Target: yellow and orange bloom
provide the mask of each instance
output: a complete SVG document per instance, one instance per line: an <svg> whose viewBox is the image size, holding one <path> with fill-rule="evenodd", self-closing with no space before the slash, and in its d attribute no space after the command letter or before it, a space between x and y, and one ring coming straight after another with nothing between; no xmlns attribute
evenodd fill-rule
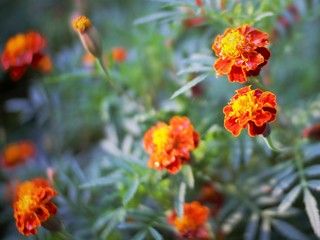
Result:
<svg viewBox="0 0 320 240"><path fill-rule="evenodd" d="M95 57L97 58L101 58L102 56L102 42L99 34L92 24L90 20L90 19L85 16L80 16L73 20L73 25L74 29L78 34L83 45L85 49Z"/></svg>
<svg viewBox="0 0 320 240"><path fill-rule="evenodd" d="M209 233L207 228L206 223L208 219L210 211L208 207L202 205L198 202L194 201L194 202L184 204L184 213L182 217L183 218L179 218L175 210L168 215L167 220L169 224L173 225L176 229L180 237L184 239L200 239L198 240L210 239Z"/></svg>
<svg viewBox="0 0 320 240"><path fill-rule="evenodd" d="M160 171L164 168L170 173L174 174L178 172L181 168L183 164L188 163L190 159L190 152L198 146L199 142L199 133L195 131L193 126L188 118L184 117L174 116L170 121L169 125L163 122L159 122L145 133L143 145L147 153L151 155L148 164L148 168L154 168Z"/></svg>
<svg viewBox="0 0 320 240"><path fill-rule="evenodd" d="M52 67L52 63L50 58L45 54L44 55L44 50L46 46L46 41L43 36L36 32L31 32L24 34L18 34L10 38L7 42L5 46L4 51L1 56L1 63L4 70L9 72L10 76L13 80L19 80L23 75L29 67L32 67L46 73L51 71Z"/></svg>
<svg viewBox="0 0 320 240"><path fill-rule="evenodd" d="M229 28L221 35L218 35L213 43L212 48L218 58L214 64L214 68L216 71L218 76L223 75L228 75L229 81L243 83L247 81L247 77L254 76L258 76L262 67L267 64L267 62L270 57L270 52L266 47L269 43L269 35L246 24L233 29Z"/></svg>
<svg viewBox="0 0 320 240"><path fill-rule="evenodd" d="M277 112L276 107L277 105L276 100L276 96L272 93L268 91L263 92L261 89L251 90L251 86L247 86L235 91L237 93L232 97L229 103L223 110L224 114L225 114L224 123L225 128L235 136L239 135L242 129L246 128L248 125L248 134L252 137L262 134L266 131L268 123L274 121L276 117Z"/></svg>
<svg viewBox="0 0 320 240"><path fill-rule="evenodd" d="M126 61L127 57L127 50L123 47L114 47L112 50L112 58L114 62L118 62L118 63Z"/></svg>
<svg viewBox="0 0 320 240"><path fill-rule="evenodd" d="M41 224L57 213L57 208L55 204L51 202L53 198L58 193L51 187L49 182L45 179L41 178L36 178L31 181L27 181L22 183L17 186L16 193L16 198L13 204L14 212L14 217L16 221L16 226L18 230L21 234L26 236L31 235L37 234L37 227L41 226Z"/></svg>
<svg viewBox="0 0 320 240"><path fill-rule="evenodd" d="M6 167L13 167L26 162L30 159L34 158L36 153L36 148L34 144L30 141L22 141L13 143L7 145L3 151L1 159L2 164Z"/></svg>

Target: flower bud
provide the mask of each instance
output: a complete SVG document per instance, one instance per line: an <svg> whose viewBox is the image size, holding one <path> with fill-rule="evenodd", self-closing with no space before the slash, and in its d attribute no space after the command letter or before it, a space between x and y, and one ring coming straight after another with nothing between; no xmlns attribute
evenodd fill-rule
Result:
<svg viewBox="0 0 320 240"><path fill-rule="evenodd" d="M86 50L91 53L91 54L97 58L101 58L102 54L102 42L98 32L97 31L94 27L91 22L87 17L83 16L79 16L78 18L73 21L73 26L79 35L81 41Z"/></svg>

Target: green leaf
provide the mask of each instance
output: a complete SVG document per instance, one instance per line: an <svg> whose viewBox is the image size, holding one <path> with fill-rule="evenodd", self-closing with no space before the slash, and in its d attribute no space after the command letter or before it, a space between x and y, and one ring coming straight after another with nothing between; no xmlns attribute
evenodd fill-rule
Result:
<svg viewBox="0 0 320 240"><path fill-rule="evenodd" d="M186 164L183 168L183 173L184 177L187 182L187 183L190 188L194 188L194 178L192 169L190 165L188 164Z"/></svg>
<svg viewBox="0 0 320 240"><path fill-rule="evenodd" d="M305 169L305 174L310 177L312 177L320 175L320 164L316 164L318 165L313 165L306 168Z"/></svg>
<svg viewBox="0 0 320 240"><path fill-rule="evenodd" d="M317 203L314 197L307 188L305 189L304 190L304 201L307 213L308 216L312 227L317 237L320 237L320 221L319 210L317 206Z"/></svg>
<svg viewBox="0 0 320 240"><path fill-rule="evenodd" d="M123 199L123 205L125 205L132 199L136 192L138 188L140 182L137 175L134 175L134 177L131 185L130 186L130 187L127 191Z"/></svg>
<svg viewBox="0 0 320 240"><path fill-rule="evenodd" d="M259 240L270 240L271 236L270 235L270 222L268 218L264 218L261 225L260 230L260 235Z"/></svg>
<svg viewBox="0 0 320 240"><path fill-rule="evenodd" d="M171 17L175 16L179 14L179 12L173 11L163 11L161 12L157 12L153 14L136 19L133 23L135 25L143 24L146 23L157 20L169 17Z"/></svg>
<svg viewBox="0 0 320 240"><path fill-rule="evenodd" d="M186 84L178 90L174 92L174 93L170 98L170 99L174 99L176 97L185 92L194 86L202 81L207 77L208 77L210 73L213 73L211 72L209 73L205 73L198 76L191 81Z"/></svg>
<svg viewBox="0 0 320 240"><path fill-rule="evenodd" d="M259 217L257 214L253 213L250 218L250 220L247 225L246 227L244 239L247 240L252 240L256 239L256 234L258 229L258 225Z"/></svg>
<svg viewBox="0 0 320 240"><path fill-rule="evenodd" d="M317 191L320 191L320 180L309 180L307 183L309 187Z"/></svg>
<svg viewBox="0 0 320 240"><path fill-rule="evenodd" d="M156 240L163 240L163 238L159 232L155 229L151 227L148 228L148 229L151 234L154 238Z"/></svg>
<svg viewBox="0 0 320 240"><path fill-rule="evenodd" d="M212 67L197 66L194 66L180 70L177 74L178 76L181 75L188 73L204 72L212 71Z"/></svg>
<svg viewBox="0 0 320 240"><path fill-rule="evenodd" d="M262 19L266 17L270 17L274 15L274 13L270 12L264 12L256 16L254 20L256 21L256 22L261 20Z"/></svg>
<svg viewBox="0 0 320 240"><path fill-rule="evenodd" d="M144 231L141 231L136 234L135 234L133 238L130 239L132 240L143 240L147 238L145 238L147 235L148 231L146 230L142 230Z"/></svg>
<svg viewBox="0 0 320 240"><path fill-rule="evenodd" d="M85 189L89 188L105 186L110 185L112 185L119 181L122 177L122 175L118 174L111 174L113 175L108 175L108 176L96 179L93 180L87 183L85 183L79 186L81 189Z"/></svg>
<svg viewBox="0 0 320 240"><path fill-rule="evenodd" d="M305 240L309 239L308 237L296 228L293 226L284 221L280 220L273 219L271 222L273 226L280 234L286 238L294 240Z"/></svg>
<svg viewBox="0 0 320 240"><path fill-rule="evenodd" d="M186 183L182 181L180 184L179 188L177 204L176 209L178 217L181 218L183 217L184 211L185 196L186 192Z"/></svg>
<svg viewBox="0 0 320 240"><path fill-rule="evenodd" d="M293 203L299 195L299 194L301 190L301 186L299 185L297 185L289 192L287 194L283 199L279 205L278 208L279 212L285 212L288 208L292 206Z"/></svg>

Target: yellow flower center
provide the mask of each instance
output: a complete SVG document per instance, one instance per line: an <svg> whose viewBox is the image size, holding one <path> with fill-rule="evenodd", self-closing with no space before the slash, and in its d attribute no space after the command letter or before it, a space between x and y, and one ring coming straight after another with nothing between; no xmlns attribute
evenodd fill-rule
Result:
<svg viewBox="0 0 320 240"><path fill-rule="evenodd" d="M79 17L73 21L73 26L76 31L80 31L81 33L85 31L87 29L91 27L92 27L92 23L91 22L89 18L88 20L88 18L84 16L81 16Z"/></svg>
<svg viewBox="0 0 320 240"><path fill-rule="evenodd" d="M256 98L254 95L255 91L251 91L240 97L238 99L234 101L232 107L233 111L231 115L232 116L233 116L239 117L249 113L249 116L253 116L251 115L256 111L259 106L260 105L256 102Z"/></svg>
<svg viewBox="0 0 320 240"><path fill-rule="evenodd" d="M33 196L32 194L28 194L21 196L21 197L17 202L17 206L19 210L19 213L24 214L29 212L32 211L35 206L37 206L37 202Z"/></svg>
<svg viewBox="0 0 320 240"><path fill-rule="evenodd" d="M245 45L245 37L237 31L232 31L226 35L221 41L221 51L222 55L232 57L232 58L237 57L241 54L243 46Z"/></svg>
<svg viewBox="0 0 320 240"><path fill-rule="evenodd" d="M153 142L156 147L156 150L160 150L160 151L165 149L165 148L169 142L170 138L169 134L170 132L170 127L168 126L164 126L157 129L155 130L153 134Z"/></svg>

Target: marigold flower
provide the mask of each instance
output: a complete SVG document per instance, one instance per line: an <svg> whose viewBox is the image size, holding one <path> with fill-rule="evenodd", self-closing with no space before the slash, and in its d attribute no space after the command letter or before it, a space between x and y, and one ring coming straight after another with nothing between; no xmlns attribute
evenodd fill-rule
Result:
<svg viewBox="0 0 320 240"><path fill-rule="evenodd" d="M1 59L1 63L5 71L9 71L10 77L14 80L19 80L30 66L43 72L49 72L52 68L52 64L51 60L48 56L43 53L43 51L46 46L46 41L43 36L36 32L31 32L24 34L18 34L8 40L5 46L4 52L2 54Z"/></svg>
<svg viewBox="0 0 320 240"><path fill-rule="evenodd" d="M44 222L49 219L49 217L57 213L57 209L56 205L51 202L52 198L57 195L57 192L52 188L47 180L42 178L36 178L31 181L27 181L19 184L16 190L16 199L13 204L14 212L14 217L16 221L16 225L19 232L25 236L37 234L37 227L41 226L42 222Z"/></svg>
<svg viewBox="0 0 320 240"><path fill-rule="evenodd" d="M7 145L3 151L2 156L2 164L6 167L11 167L24 163L35 156L36 148L34 144L30 141L22 141L13 143Z"/></svg>
<svg viewBox="0 0 320 240"><path fill-rule="evenodd" d="M98 33L88 18L84 16L80 16L74 20L73 23L74 30L77 32L84 47L90 53L97 58L101 58L102 56L102 42L100 37Z"/></svg>
<svg viewBox="0 0 320 240"><path fill-rule="evenodd" d="M183 164L188 163L190 159L190 154L189 152L197 147L199 142L199 133L194 130L193 126L188 118L184 117L174 116L170 121L169 125L163 122L159 122L154 126L147 131L144 136L144 147L147 153L151 155L148 164L148 168L154 168L160 171L164 168L170 173L174 174L178 172L181 168Z"/></svg>
<svg viewBox="0 0 320 240"><path fill-rule="evenodd" d="M112 57L115 62L124 62L127 58L127 50L125 48L121 47L114 47L112 50Z"/></svg>
<svg viewBox="0 0 320 240"><path fill-rule="evenodd" d="M177 229L179 236L185 239L209 239L209 234L207 229L205 225L208 219L210 211L208 207L202 205L198 202L194 201L194 202L184 204L184 213L182 218L179 218L175 210L171 213L169 215L167 218L168 223L172 225Z"/></svg>
<svg viewBox="0 0 320 240"><path fill-rule="evenodd" d="M248 132L251 137L264 133L267 128L267 123L271 122L275 120L277 111L276 108L277 105L276 100L276 96L272 93L268 91L264 92L259 89L251 90L251 86L247 86L235 91L237 93L232 97L229 103L223 110L224 114L225 114L224 123L225 128L229 131L235 136L239 135L242 129L246 128L248 125Z"/></svg>
<svg viewBox="0 0 320 240"><path fill-rule="evenodd" d="M247 77L259 75L261 68L268 63L267 62L270 57L270 52L265 46L269 44L269 39L268 34L258 30L245 24L234 29L228 28L222 35L218 35L213 43L212 48L218 57L214 65L214 69L217 71L217 75L228 75L229 81L243 83L247 81Z"/></svg>

